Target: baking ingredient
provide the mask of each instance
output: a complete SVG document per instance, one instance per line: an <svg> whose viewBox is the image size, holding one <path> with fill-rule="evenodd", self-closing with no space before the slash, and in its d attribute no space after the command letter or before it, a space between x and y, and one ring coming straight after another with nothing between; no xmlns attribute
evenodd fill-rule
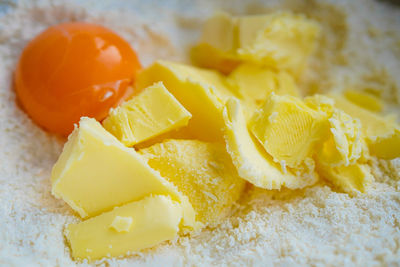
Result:
<svg viewBox="0 0 400 267"><path fill-rule="evenodd" d="M383 110L383 106L384 104L381 99L369 93L358 90L353 90L349 89L344 92L344 96L349 100L354 103L364 108L374 112L380 112Z"/></svg>
<svg viewBox="0 0 400 267"><path fill-rule="evenodd" d="M15 88L20 102L27 113L37 124L49 131L67 136L74 129L74 124L78 122L81 116L88 116L101 120L106 117L109 109L115 106L131 95L133 91L131 85L140 66L137 56L128 43L114 32L102 26L79 22L58 24L50 27L31 40L25 48L19 60L15 74Z"/></svg>
<svg viewBox="0 0 400 267"><path fill-rule="evenodd" d="M173 200L180 202L184 209L184 223L190 227L194 227L194 212L186 197L182 196L173 185L169 183L160 176L158 172L154 171L138 153L133 149L125 146L103 128L96 120L83 117L80 122L79 127L72 133L52 171L52 192L57 198L61 198L71 206L83 218L95 216L112 209L113 207L141 199L152 194L162 194L171 196Z"/></svg>
<svg viewBox="0 0 400 267"><path fill-rule="evenodd" d="M269 95L273 92L279 95L284 95L286 94L294 96L300 96L300 92L292 76L285 72L275 72L268 68L253 64L245 63L240 65L232 71L228 77L228 80L241 99L245 105L246 110L250 117L253 113L253 112L263 104Z"/></svg>
<svg viewBox="0 0 400 267"><path fill-rule="evenodd" d="M166 196L157 195L147 197L141 200L123 205L100 215L76 224L69 224L66 229L65 233L72 250L72 255L74 259L79 260L87 259L92 261L106 257L120 256L129 253L152 247L164 241L172 239L176 237L178 233L183 211L179 203ZM121 224L125 224L122 230Z"/></svg>
<svg viewBox="0 0 400 267"><path fill-rule="evenodd" d="M168 140L139 151L147 160L149 165L160 173L166 179L175 185L181 193L187 196L196 213L196 220L206 225L214 225L219 222L229 214L232 204L240 197L245 185L245 181L239 177L226 150L224 145L217 143L210 143L194 140Z"/></svg>
<svg viewBox="0 0 400 267"><path fill-rule="evenodd" d="M288 12L277 12L266 15L257 15L236 17L232 17L223 13L219 13L206 24L199 44L192 52L195 63L204 66L210 67L210 62L207 63L208 57L203 56L209 53L218 58L211 61L217 63L213 67L226 72L233 69L240 62L251 62L269 67L278 70L286 71L297 77L301 74L307 63L309 57L315 49L320 31L320 26L315 22L302 15L299 15ZM204 55L199 56L195 54Z"/></svg>
<svg viewBox="0 0 400 267"><path fill-rule="evenodd" d="M392 118L380 116L351 102L344 97L339 95L332 95L332 97L335 101L335 106L355 118L359 119L362 125L362 130L368 144L371 154L375 155L380 158L389 159L393 159L400 156L400 126Z"/></svg>
<svg viewBox="0 0 400 267"><path fill-rule="evenodd" d="M165 61L157 61L141 72L138 76L136 85L139 91L151 85L155 82L162 81L171 94L191 113L192 117L188 124L187 129L195 139L213 142L223 142L223 138L222 129L224 124L222 118L223 100L233 94L223 75L215 71L207 70L182 64Z"/></svg>
<svg viewBox="0 0 400 267"><path fill-rule="evenodd" d="M191 115L174 97L164 86L161 81L145 89L138 95L114 109L110 111L109 115L103 122L103 127L119 139L125 146L131 146L157 136L186 125L191 117Z"/></svg>
<svg viewBox="0 0 400 267"><path fill-rule="evenodd" d="M254 135L276 162L284 162L284 164L292 168L296 168L300 166L306 158L310 158L317 142L320 141L328 130L327 117L323 112L316 111L307 106L301 99L290 96L282 96L271 94L261 109L255 112L249 124L250 129Z"/></svg>
<svg viewBox="0 0 400 267"><path fill-rule="evenodd" d="M259 187L267 189L279 189L283 186L293 189L302 188L317 182L318 176L313 172L309 174L294 173L288 168L273 161L273 159L252 136L247 127L247 122L242 109L240 103L237 99L232 98L228 100L224 109L225 132L226 148L232 159L233 163L237 169L240 177Z"/></svg>

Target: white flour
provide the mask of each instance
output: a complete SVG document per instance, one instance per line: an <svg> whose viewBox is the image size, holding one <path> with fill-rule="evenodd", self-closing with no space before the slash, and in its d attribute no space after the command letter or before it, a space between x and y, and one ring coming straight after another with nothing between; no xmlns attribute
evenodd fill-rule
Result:
<svg viewBox="0 0 400 267"><path fill-rule="evenodd" d="M312 92L366 86L381 93L384 98L392 103L392 110L400 112L400 9L369 1L307 1L307 4L297 1L277 1L260 4L255 1L163 1L86 1L79 6L70 1L33 1L10 8L7 14L0 17L0 266L69 266L80 265L72 260L61 231L67 223L78 220L66 204L53 198L50 193L50 171L60 152L63 141L37 128L15 104L15 95L12 89L12 73L21 51L27 41L49 25L65 21L80 20L100 23L113 29L131 42L139 54L144 66L156 59L186 60L188 44L195 42L202 22L216 10L221 9L237 14L260 13L278 7L304 13L320 21L324 28L324 48L319 51L302 83L304 90ZM257 266L329 265L334 266L400 266L400 159L391 161L374 162L374 172L377 181L370 192L353 197L335 192L324 184L300 191L271 192L251 189L237 206L233 216L214 229L207 229L194 236L180 238L174 242L119 260L107 260L103 265L134 266L144 265L167 266L213 266L217 265L238 266L250 265ZM335 3L335 9L328 2Z"/></svg>

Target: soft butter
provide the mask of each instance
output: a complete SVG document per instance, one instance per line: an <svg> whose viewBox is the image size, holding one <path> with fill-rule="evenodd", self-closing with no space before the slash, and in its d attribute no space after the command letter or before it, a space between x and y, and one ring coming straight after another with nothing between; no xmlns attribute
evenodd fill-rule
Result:
<svg viewBox="0 0 400 267"><path fill-rule="evenodd" d="M154 137L187 125L191 115L175 98L164 86L161 81L145 89L138 95L115 109L111 110L109 116L104 120L103 125L106 129L119 139L124 145L131 146L140 143Z"/></svg>
<svg viewBox="0 0 400 267"><path fill-rule="evenodd" d="M101 259L105 257L123 256L131 252L136 252L146 248L150 248L164 241L174 239L179 231L179 225L181 221L183 212L181 205L177 202L173 201L170 197L158 195L148 197L141 200L127 204L109 211L80 223L68 225L65 232L67 239L70 244L73 258L78 260L87 259L90 261Z"/></svg>
<svg viewBox="0 0 400 267"><path fill-rule="evenodd" d="M182 196L173 185L164 179L146 163L145 159L131 148L125 146L103 128L97 120L83 117L80 122L79 126L70 136L59 159L52 169L52 192L56 197L61 198L83 217L91 217L110 210L114 207L141 199L152 194L170 195L172 199L182 203L184 210L184 221L186 225L194 226L194 212L186 197Z"/></svg>
<svg viewBox="0 0 400 267"><path fill-rule="evenodd" d="M160 174L177 187L182 193L188 197L191 204L196 212L196 220L201 222L205 225L217 223L228 214L232 205L240 196L244 188L245 181L239 177L226 150L224 145L217 143L211 143L194 140L168 140L139 151L148 161L150 166L160 172Z"/></svg>

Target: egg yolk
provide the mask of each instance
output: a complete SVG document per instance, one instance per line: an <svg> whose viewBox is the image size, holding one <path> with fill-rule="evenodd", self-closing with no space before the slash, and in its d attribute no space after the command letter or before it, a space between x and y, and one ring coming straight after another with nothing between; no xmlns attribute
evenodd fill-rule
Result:
<svg viewBox="0 0 400 267"><path fill-rule="evenodd" d="M33 120L48 131L66 136L73 130L74 124L78 122L81 116L86 116L102 120L107 116L109 109L116 106L133 93L132 84L138 71L141 67L135 52L126 41L112 31L102 26L85 23L65 23L50 27L35 38L26 46L19 60L15 74L15 88L20 103Z"/></svg>

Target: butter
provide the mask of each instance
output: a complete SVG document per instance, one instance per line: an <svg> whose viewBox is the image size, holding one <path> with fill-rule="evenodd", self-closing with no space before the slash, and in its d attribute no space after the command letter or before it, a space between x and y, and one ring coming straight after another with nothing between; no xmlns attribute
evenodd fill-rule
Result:
<svg viewBox="0 0 400 267"><path fill-rule="evenodd" d="M150 166L160 172L160 174L177 187L183 194L187 196L196 213L196 220L206 225L217 223L228 214L233 203L240 197L246 182L239 177L231 160L225 149L224 145L216 143L210 143L194 140L167 140L162 143L156 144L148 148L139 151L148 161Z"/></svg>
<svg viewBox="0 0 400 267"><path fill-rule="evenodd" d="M238 92L237 93L249 109L248 112L252 114L254 110L262 105L270 94L273 92L279 95L287 95L299 96L300 94L293 77L284 72L274 72L269 68L263 67L253 64L246 63L239 66L228 76L228 80L233 84Z"/></svg>
<svg viewBox="0 0 400 267"><path fill-rule="evenodd" d="M146 163L145 159L134 150L125 146L103 128L100 123L93 119L83 117L65 145L62 153L52 170L52 192L57 198L61 198L67 203L83 218L95 216L110 210L114 207L141 199L152 194L170 195L173 200L180 202L184 208L184 224L195 228L194 212L186 197L182 196L175 187L164 179Z"/></svg>
<svg viewBox="0 0 400 267"><path fill-rule="evenodd" d="M329 119L330 131L328 135L328 139L322 146L317 155L319 161L326 165L333 166L347 166L351 164L354 164L361 158L364 148L365 141L363 139L360 121L351 117L342 111L335 109L332 115Z"/></svg>
<svg viewBox="0 0 400 267"><path fill-rule="evenodd" d="M242 60L259 63L278 70L283 70L297 76L302 72L306 65L308 58L315 49L320 30L319 24L301 15L297 15L290 13L281 13L277 12L269 15L247 16L238 18L239 45L238 54Z"/></svg>
<svg viewBox="0 0 400 267"><path fill-rule="evenodd" d="M257 140L253 139L247 127L247 123L242 109L238 100L233 98L228 100L224 109L225 131L226 148L231 157L240 177L259 187L267 189L279 189L283 186L293 189L302 188L316 182L318 178L317 174L313 172L310 174L295 173L290 169L279 163L274 162L271 156L267 154L263 148L258 144Z"/></svg>
<svg viewBox="0 0 400 267"><path fill-rule="evenodd" d="M277 70L282 70L288 72L296 77L298 77L305 67L310 56L316 47L320 31L319 25L315 22L301 15L297 15L290 13L277 12L267 15L259 15L236 17L232 17L226 14L220 13L208 20L205 24L200 42L192 51L192 57L195 63L203 66L215 68L225 73L229 73L241 62L250 62L262 65Z"/></svg>
<svg viewBox="0 0 400 267"><path fill-rule="evenodd" d="M249 124L251 131L257 139L276 162L285 162L286 165L292 168L297 168L303 163L305 159L311 157L316 144L324 136L328 129L328 125L327 116L322 112L316 111L307 106L301 99L290 96L280 96L272 94L261 109L255 112Z"/></svg>
<svg viewBox="0 0 400 267"><path fill-rule="evenodd" d="M152 138L187 125L191 115L174 97L164 86L161 81L145 89L138 95L115 109L111 110L109 115L103 122L104 128L118 138L121 142L127 146L132 146Z"/></svg>
<svg viewBox="0 0 400 267"><path fill-rule="evenodd" d="M112 222L110 226L110 228L111 228L118 232L129 232L131 228L133 220L132 217L128 217L116 216Z"/></svg>
<svg viewBox="0 0 400 267"><path fill-rule="evenodd" d="M140 90L158 81L162 81L170 92L192 115L187 128L193 138L205 141L223 142L222 131L223 125L222 112L224 100L233 95L223 75L217 72L166 61L158 61L140 73L137 78L137 88Z"/></svg>
<svg viewBox="0 0 400 267"><path fill-rule="evenodd" d="M374 180L369 166L365 164L353 164L353 165L334 167L325 166L318 168L318 172L326 179L343 191L350 194L354 194L358 192L366 192L370 185Z"/></svg>
<svg viewBox="0 0 400 267"><path fill-rule="evenodd" d="M362 130L368 144L371 154L384 159L392 159L400 156L400 127L394 120L380 116L353 103L341 96L333 95L336 107L342 110L351 116L360 120L362 126Z"/></svg>
<svg viewBox="0 0 400 267"><path fill-rule="evenodd" d="M383 109L383 104L381 100L377 97L371 94L365 92L353 90L345 90L344 95L347 99L356 104L364 108L374 112L381 112Z"/></svg>
<svg viewBox="0 0 400 267"><path fill-rule="evenodd" d="M129 203L82 222L68 225L65 232L68 241L71 247L72 255L75 260L80 260L87 259L90 261L98 260L107 257L113 257L126 255L132 252L137 252L143 249L150 248L162 242L175 238L179 231L179 225L182 218L183 211L181 205L167 196L157 195L145 198L139 201Z"/></svg>

